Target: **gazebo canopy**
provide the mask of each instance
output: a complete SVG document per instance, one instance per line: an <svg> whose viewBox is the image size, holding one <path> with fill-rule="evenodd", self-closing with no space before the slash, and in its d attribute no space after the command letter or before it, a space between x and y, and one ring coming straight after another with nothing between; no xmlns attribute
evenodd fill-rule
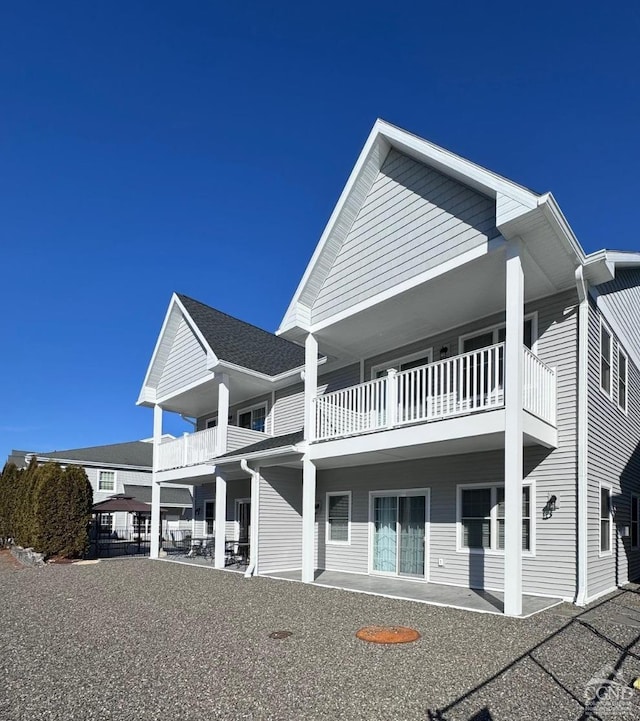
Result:
<svg viewBox="0 0 640 721"><path fill-rule="evenodd" d="M119 512L142 513L150 514L151 510L149 505L125 494L117 494L93 505L92 509L94 513L108 513Z"/></svg>

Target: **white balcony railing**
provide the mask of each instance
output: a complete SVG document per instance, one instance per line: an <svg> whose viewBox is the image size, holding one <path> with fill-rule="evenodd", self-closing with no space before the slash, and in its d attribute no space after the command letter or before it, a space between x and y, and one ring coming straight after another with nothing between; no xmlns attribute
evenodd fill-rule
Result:
<svg viewBox="0 0 640 721"><path fill-rule="evenodd" d="M556 409L557 405L556 394L556 372L537 358L526 346L524 352L523 379L523 406L525 410L554 426L556 425Z"/></svg>
<svg viewBox="0 0 640 721"><path fill-rule="evenodd" d="M194 433L186 434L179 438L162 443L158 448L158 470L170 470L194 465L205 462L215 457L217 446L217 428L213 427Z"/></svg>
<svg viewBox="0 0 640 721"><path fill-rule="evenodd" d="M385 377L315 398L315 441L391 428L405 424L437 420L474 412L498 408L504 406L504 342L399 373L391 369ZM523 405L525 409L550 423L555 425L555 373L525 348L524 361L524 389Z"/></svg>

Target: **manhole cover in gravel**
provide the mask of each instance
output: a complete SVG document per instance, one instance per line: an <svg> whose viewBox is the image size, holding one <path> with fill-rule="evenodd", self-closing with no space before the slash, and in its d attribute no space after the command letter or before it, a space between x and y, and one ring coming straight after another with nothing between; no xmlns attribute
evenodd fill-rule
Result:
<svg viewBox="0 0 640 721"><path fill-rule="evenodd" d="M374 643L387 644L407 643L415 641L420 638L419 632L412 628L401 626L368 626L362 628L356 632L356 637L361 640Z"/></svg>
<svg viewBox="0 0 640 721"><path fill-rule="evenodd" d="M274 631L269 634L269 638L279 640L284 639L292 635L292 631Z"/></svg>

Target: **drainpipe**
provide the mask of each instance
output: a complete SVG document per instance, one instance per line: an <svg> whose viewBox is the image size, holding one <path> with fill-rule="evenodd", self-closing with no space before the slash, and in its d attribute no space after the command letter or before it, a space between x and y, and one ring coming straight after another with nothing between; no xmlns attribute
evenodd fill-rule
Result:
<svg viewBox="0 0 640 721"><path fill-rule="evenodd" d="M258 539L258 525L257 521L258 515L259 471L251 469L245 459L240 459L240 468L251 477L251 512L250 553L249 564L245 572L244 577L249 578L254 574L257 563Z"/></svg>
<svg viewBox="0 0 640 721"><path fill-rule="evenodd" d="M578 342L577 425L577 589L575 603L579 606L585 606L588 593L587 580L588 560L588 483L587 465L588 461L588 327L589 316L588 293L588 282L585 278L583 266L579 266L575 273L579 301L578 330Z"/></svg>

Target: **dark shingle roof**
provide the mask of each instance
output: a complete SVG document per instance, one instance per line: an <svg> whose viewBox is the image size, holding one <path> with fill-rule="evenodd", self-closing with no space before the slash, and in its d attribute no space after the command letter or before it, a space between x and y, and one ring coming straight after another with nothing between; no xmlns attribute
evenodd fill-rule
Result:
<svg viewBox="0 0 640 721"><path fill-rule="evenodd" d="M300 431L280 436L271 437L250 445L232 451L220 456L220 458L241 456L242 455L284 447L293 446L300 442L304 439L304 431Z"/></svg>
<svg viewBox="0 0 640 721"><path fill-rule="evenodd" d="M161 505L166 504L176 504L190 507L192 504L192 499L190 491L185 488L178 488L170 486L165 486L161 488ZM141 486L124 484L124 494L134 498L145 503L151 503L152 488L148 486Z"/></svg>
<svg viewBox="0 0 640 721"><path fill-rule="evenodd" d="M130 442L99 446L42 453L36 453L40 457L64 460L76 460L80 462L97 463L106 463L114 465L131 466L146 466L152 469L153 457L153 444L149 442L135 441Z"/></svg>
<svg viewBox="0 0 640 721"><path fill-rule="evenodd" d="M219 359L270 376L274 376L289 370L304 366L305 360L305 351L303 347L243 321L228 315L184 295L176 294Z"/></svg>

